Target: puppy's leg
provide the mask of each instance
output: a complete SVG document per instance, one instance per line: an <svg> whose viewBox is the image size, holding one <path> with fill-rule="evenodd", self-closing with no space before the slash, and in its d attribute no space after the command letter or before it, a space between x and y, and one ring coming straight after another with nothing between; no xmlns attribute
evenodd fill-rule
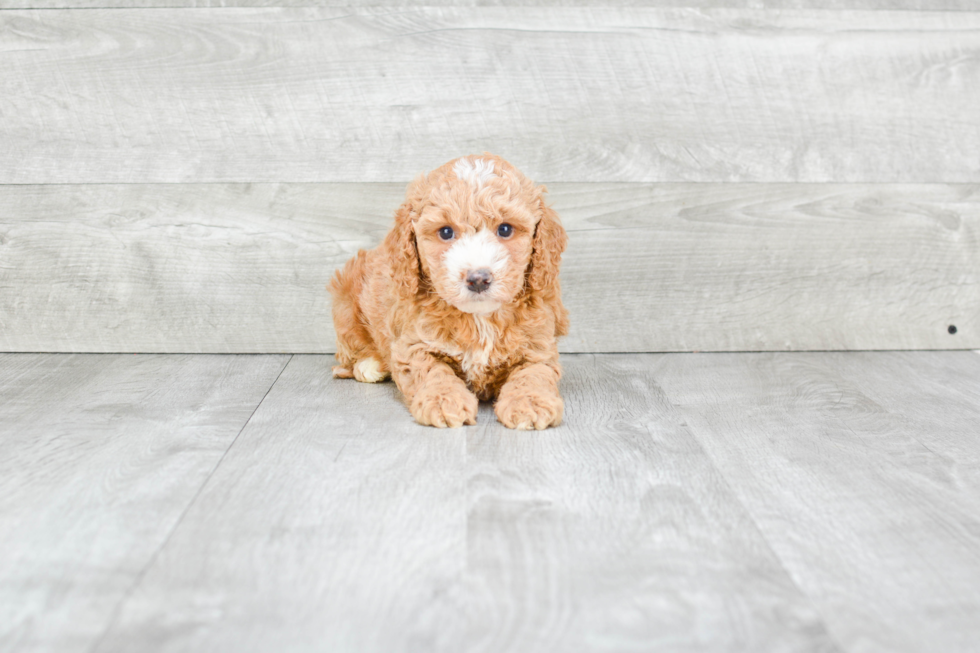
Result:
<svg viewBox="0 0 980 653"><path fill-rule="evenodd" d="M337 349L336 358L340 364L332 368L333 376L337 378L354 378L360 382L380 382L389 376L388 367L381 356L376 353L373 341L365 325L365 319L358 303L358 298L363 288L366 271L366 254L362 251L354 258L348 261L342 270L337 273L328 287L332 296L332 311L334 324L337 335Z"/></svg>
<svg viewBox="0 0 980 653"><path fill-rule="evenodd" d="M401 355L395 354L393 364L393 378L406 399L410 412L419 424L438 427L457 427L467 424L475 424L479 401L447 364L419 348Z"/></svg>
<svg viewBox="0 0 980 653"><path fill-rule="evenodd" d="M494 409L498 420L508 428L524 430L535 429L539 430L558 425L563 418L563 401L558 391L558 384L560 373L556 364L535 363L519 368L512 372L500 390Z"/></svg>

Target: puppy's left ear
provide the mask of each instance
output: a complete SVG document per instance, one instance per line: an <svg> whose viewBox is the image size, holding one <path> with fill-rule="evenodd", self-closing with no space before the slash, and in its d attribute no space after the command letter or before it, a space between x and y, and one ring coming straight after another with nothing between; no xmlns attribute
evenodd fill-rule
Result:
<svg viewBox="0 0 980 653"><path fill-rule="evenodd" d="M551 304L555 314L557 336L567 335L568 323L568 316L561 299L559 275L561 256L567 245L567 235L556 212L545 203L544 196L546 190L543 186L536 189L539 203L541 217L536 227L530 265L530 272L527 283L530 291L543 299L546 303Z"/></svg>
<svg viewBox="0 0 980 653"><path fill-rule="evenodd" d="M386 237L385 244L391 257L391 265L394 284L402 298L410 301L419 291L421 270L413 224L419 213L427 182L426 176L420 176L409 185L405 200L396 212L394 226Z"/></svg>

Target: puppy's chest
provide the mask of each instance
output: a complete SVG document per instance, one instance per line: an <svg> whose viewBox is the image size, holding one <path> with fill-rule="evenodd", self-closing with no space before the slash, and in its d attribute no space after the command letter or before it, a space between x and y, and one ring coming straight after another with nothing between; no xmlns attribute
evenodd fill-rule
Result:
<svg viewBox="0 0 980 653"><path fill-rule="evenodd" d="M491 326L478 323L478 336L463 342L456 342L447 347L444 354L451 359L460 376L477 391L495 385L500 376L506 373L507 357L500 351L501 335Z"/></svg>

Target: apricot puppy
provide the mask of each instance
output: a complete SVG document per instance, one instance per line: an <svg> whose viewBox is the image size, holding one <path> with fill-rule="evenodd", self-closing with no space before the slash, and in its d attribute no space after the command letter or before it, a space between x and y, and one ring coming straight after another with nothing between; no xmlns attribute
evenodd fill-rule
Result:
<svg viewBox="0 0 980 653"><path fill-rule="evenodd" d="M487 155L460 157L417 179L409 186L405 200L396 213L394 226L380 246L370 251L361 250L337 272L330 285L338 348L334 377L374 383L392 377L418 423L450 428L475 423L479 400L495 400L495 416L510 429L543 429L561 423L564 405L558 389L561 372L556 339L568 332L568 316L561 300L558 273L567 238L556 213L544 203L545 187L536 185L501 157Z"/></svg>

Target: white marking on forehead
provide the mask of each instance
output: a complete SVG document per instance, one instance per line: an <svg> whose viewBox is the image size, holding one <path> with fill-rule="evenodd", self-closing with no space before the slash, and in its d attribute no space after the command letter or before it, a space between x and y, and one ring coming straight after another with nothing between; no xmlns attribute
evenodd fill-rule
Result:
<svg viewBox="0 0 980 653"><path fill-rule="evenodd" d="M484 268L490 269L492 274L497 275L502 271L507 264L509 257L507 250L495 237L490 231L485 229L472 234L465 235L452 245L445 254L444 263L450 283L455 284L462 282L465 275L468 271Z"/></svg>
<svg viewBox="0 0 980 653"><path fill-rule="evenodd" d="M472 161L466 158L461 158L453 165L453 170L458 179L468 181L478 191L488 180L497 176L494 172L494 163L491 161L486 161L482 159L476 159Z"/></svg>

